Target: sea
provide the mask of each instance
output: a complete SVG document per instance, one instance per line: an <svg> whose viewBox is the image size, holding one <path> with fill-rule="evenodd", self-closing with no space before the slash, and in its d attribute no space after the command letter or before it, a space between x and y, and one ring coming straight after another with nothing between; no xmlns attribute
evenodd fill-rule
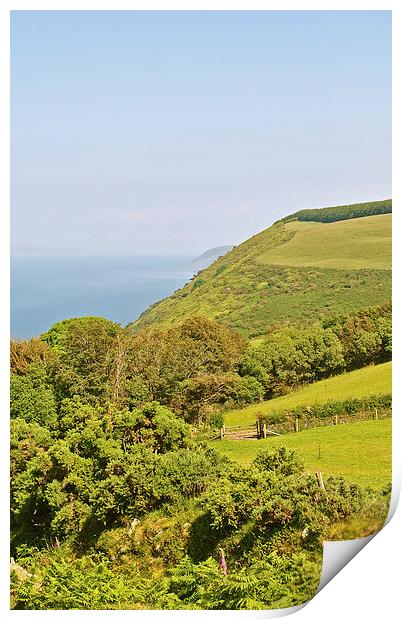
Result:
<svg viewBox="0 0 402 620"><path fill-rule="evenodd" d="M169 295L182 286L192 277L194 270L190 265L193 257L173 256L97 257L45 256L12 256L11 264L11 337L18 339L27 339L38 336L46 331L55 323L67 318L86 316L99 316L107 318L123 326L133 321L147 308L155 302Z"/></svg>

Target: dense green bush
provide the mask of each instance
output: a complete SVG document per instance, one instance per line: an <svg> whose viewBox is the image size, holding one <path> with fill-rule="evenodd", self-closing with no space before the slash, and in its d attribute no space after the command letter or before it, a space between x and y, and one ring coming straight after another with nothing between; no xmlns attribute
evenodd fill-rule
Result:
<svg viewBox="0 0 402 620"><path fill-rule="evenodd" d="M349 516L362 508L369 495L356 485L350 484L342 479L333 480L325 492L317 486L315 477L303 471L303 465L299 458L293 451L281 447L274 451L262 451L255 460L252 467L246 469L233 467L223 481L217 481L211 484L204 499L205 508L209 516L211 527L227 534L252 520L260 532L280 527L295 527L305 532L305 538L314 539L323 534L323 529L333 517L337 518Z"/></svg>
<svg viewBox="0 0 402 620"><path fill-rule="evenodd" d="M244 405L261 400L262 400L265 392L262 384L256 377L249 375L241 376L237 381L233 395L234 402L239 405Z"/></svg>
<svg viewBox="0 0 402 620"><path fill-rule="evenodd" d="M373 362L385 361L391 359L392 349L392 320L391 315L392 309L390 303L386 303L381 306L372 308L366 311L352 314L348 316L326 321L327 328L332 330L341 343L346 367L350 369L358 368Z"/></svg>
<svg viewBox="0 0 402 620"><path fill-rule="evenodd" d="M56 403L54 391L48 380L47 374L45 366L42 362L36 362L30 364L25 373L21 375L11 372L10 379L10 412L11 418L21 418L29 422L35 422L50 426L56 422Z"/></svg>
<svg viewBox="0 0 402 620"><path fill-rule="evenodd" d="M314 477L306 473L296 454L284 448L261 453L250 468L232 464L190 437L191 429L164 407L153 403L133 412L92 406L75 399L63 403L59 427L51 431L20 419L13 420L12 460L14 472L12 484L13 538L17 560L23 568L14 573L12 584L12 604L14 609L134 609L138 608L189 609L260 609L303 602L313 595L318 582L322 539L329 524L358 512L371 501L371 493L340 479L328 479L325 492L319 488ZM191 554L199 555L203 538L208 542L200 551L208 556L194 561ZM227 572L217 561L224 548ZM34 536L36 548L28 545ZM203 535L196 534L202 524Z"/></svg>
<svg viewBox="0 0 402 620"><path fill-rule="evenodd" d="M18 419L14 421L12 453L16 462L12 484L12 509L14 530L19 531L30 520L38 532L55 534L61 539L79 534L94 520L101 528L120 521L124 516L137 517L166 503L179 502L181 498L196 496L202 493L209 479L218 475L217 461L205 447L192 441L189 426L165 407L151 403L135 411L106 409L82 403L76 398L64 401L60 413L60 422L51 442L48 433L37 424L29 424ZM29 436L37 438L36 447L30 447Z"/></svg>
<svg viewBox="0 0 402 620"><path fill-rule="evenodd" d="M275 451L261 451L254 461L255 466L262 471L272 471L280 475L289 476L295 474L301 473L303 469L303 464L299 456L295 452L285 448L286 447L281 447Z"/></svg>
<svg viewBox="0 0 402 620"><path fill-rule="evenodd" d="M286 389L303 383L309 382L339 373L345 367L341 343L332 330L316 326L300 330L293 328L286 328L271 332L264 340L262 344L250 350L240 366L240 372L250 374L264 386L266 397L276 396L286 393Z"/></svg>

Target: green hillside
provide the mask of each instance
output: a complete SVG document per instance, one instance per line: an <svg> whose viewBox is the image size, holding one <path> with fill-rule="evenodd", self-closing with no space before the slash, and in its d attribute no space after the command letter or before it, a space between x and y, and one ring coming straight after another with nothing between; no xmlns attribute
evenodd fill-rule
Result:
<svg viewBox="0 0 402 620"><path fill-rule="evenodd" d="M195 276L189 283L169 297L155 304L145 311L133 325L137 327L153 324L174 324L194 314L202 314L215 319L252 337L264 334L271 325L290 321L301 325L335 314L347 314L382 302L391 296L391 201L332 208L303 211L278 222L235 248Z"/></svg>
<svg viewBox="0 0 402 620"><path fill-rule="evenodd" d="M279 264L297 266L314 266L344 269L391 269L391 215L387 214L336 222L328 224L313 222L305 222L295 221L284 224L286 229L295 233L291 240L277 248L271 249L257 258L262 264Z"/></svg>
<svg viewBox="0 0 402 620"><path fill-rule="evenodd" d="M273 448L283 445L300 453L307 467L314 471L320 469L325 476L334 475L341 475L351 481L380 488L391 482L391 419L373 421L365 421L337 426L329 426L311 429L296 433L291 433L278 437L272 437L258 441L242 440L233 441L227 440L216 440L210 443L218 451L239 463L247 465L252 462L260 450L268 447Z"/></svg>
<svg viewBox="0 0 402 620"><path fill-rule="evenodd" d="M254 423L258 414L265 414L287 410L291 410L300 405L308 406L318 402L345 400L349 398L361 398L372 395L391 393L392 367L392 361L382 364L370 366L314 383L287 395L264 402L251 405L243 409L236 410L226 413L225 422L227 426L243 426Z"/></svg>

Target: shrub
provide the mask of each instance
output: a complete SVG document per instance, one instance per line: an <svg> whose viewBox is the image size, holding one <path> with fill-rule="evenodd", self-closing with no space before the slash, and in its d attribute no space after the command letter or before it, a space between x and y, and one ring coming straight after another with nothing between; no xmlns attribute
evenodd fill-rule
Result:
<svg viewBox="0 0 402 620"><path fill-rule="evenodd" d="M192 290L195 290L204 284L205 284L205 280L201 278L197 278L194 282L192 288Z"/></svg>
<svg viewBox="0 0 402 620"><path fill-rule="evenodd" d="M42 363L32 363L26 370L25 374L21 375L11 373L10 378L10 414L12 418L19 418L24 419L28 422L36 422L42 425L51 426L55 424L56 420L56 403L53 389L48 383L45 369Z"/></svg>
<svg viewBox="0 0 402 620"><path fill-rule="evenodd" d="M289 449L283 446L274 451L267 450L265 451L261 451L254 461L255 466L262 471L272 471L280 475L288 476L293 474L300 473L303 469L303 464L300 458L295 451Z"/></svg>
<svg viewBox="0 0 402 620"><path fill-rule="evenodd" d="M240 405L244 405L264 399L263 398L265 390L263 386L258 379L253 376L241 376L238 380L233 393L233 398L236 403Z"/></svg>

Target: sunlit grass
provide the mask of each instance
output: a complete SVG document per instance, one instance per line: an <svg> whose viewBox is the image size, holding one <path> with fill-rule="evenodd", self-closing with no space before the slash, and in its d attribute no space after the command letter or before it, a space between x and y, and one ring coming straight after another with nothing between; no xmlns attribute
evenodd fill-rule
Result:
<svg viewBox="0 0 402 620"><path fill-rule="evenodd" d="M380 215L328 223L294 221L286 224L286 228L296 233L291 239L277 248L271 249L259 256L258 260L263 263L299 266L313 266L352 269L366 268L381 269L391 269L391 214Z"/></svg>
<svg viewBox="0 0 402 620"><path fill-rule="evenodd" d="M315 428L295 433L286 434L280 437L271 437L264 440L215 440L210 443L216 450L239 463L248 465L254 459L260 450L277 447L283 445L299 452L305 463L306 467L312 471L320 470L324 476L341 475L351 481L375 488L383 487L391 481L391 419L358 422L335 426Z"/></svg>
<svg viewBox="0 0 402 620"><path fill-rule="evenodd" d="M370 366L314 383L288 395L255 404L243 409L231 411L225 414L225 425L230 426L244 426L254 423L259 413L268 413L291 410L300 405L308 406L317 403L339 400L345 400L349 398L360 398L372 395L387 394L391 392L392 369L392 361L382 364Z"/></svg>

